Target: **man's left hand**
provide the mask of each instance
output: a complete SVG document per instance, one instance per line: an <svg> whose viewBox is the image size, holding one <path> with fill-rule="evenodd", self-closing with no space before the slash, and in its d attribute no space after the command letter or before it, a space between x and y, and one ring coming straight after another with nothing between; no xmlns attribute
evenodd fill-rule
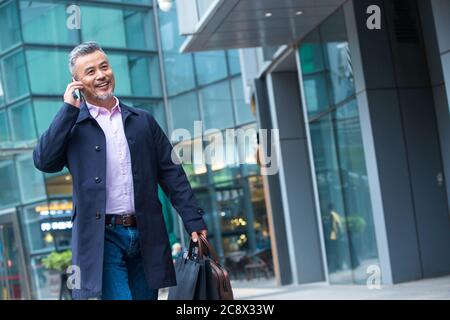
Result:
<svg viewBox="0 0 450 320"><path fill-rule="evenodd" d="M193 232L192 231L191 238L193 242L197 242L198 240L198 238L200 234L203 235L206 239L207 237L207 230L202 230L197 232Z"/></svg>

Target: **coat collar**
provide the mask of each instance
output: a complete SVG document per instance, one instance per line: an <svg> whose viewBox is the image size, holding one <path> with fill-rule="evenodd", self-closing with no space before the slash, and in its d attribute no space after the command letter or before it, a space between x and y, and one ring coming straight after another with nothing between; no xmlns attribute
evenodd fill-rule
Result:
<svg viewBox="0 0 450 320"><path fill-rule="evenodd" d="M90 119L94 120L94 119L90 113L85 101L84 99L80 106L80 112L77 119L76 124L80 123L86 120L86 119ZM126 105L122 102L121 102L119 98L119 105L121 110L122 120L124 124L126 120L130 114L136 115L140 115L134 109Z"/></svg>

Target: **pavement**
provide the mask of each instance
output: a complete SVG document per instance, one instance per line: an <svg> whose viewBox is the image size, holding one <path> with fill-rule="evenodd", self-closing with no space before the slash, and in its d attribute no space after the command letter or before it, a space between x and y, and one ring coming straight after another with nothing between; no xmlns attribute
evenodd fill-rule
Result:
<svg viewBox="0 0 450 320"><path fill-rule="evenodd" d="M323 282L317 283L297 285L277 286L275 280L232 281L234 296L236 300L450 300L450 276L445 277L433 278L393 285L381 285L379 289L370 289L364 285L332 285ZM159 299L163 300L167 299L167 288L160 291Z"/></svg>
<svg viewBox="0 0 450 320"><path fill-rule="evenodd" d="M332 285L323 282L319 283L305 284L301 285L277 286L274 280L254 281L241 281L232 283L235 299L240 300L450 300L450 277L433 278L393 285L381 285L379 289L370 289L364 285Z"/></svg>

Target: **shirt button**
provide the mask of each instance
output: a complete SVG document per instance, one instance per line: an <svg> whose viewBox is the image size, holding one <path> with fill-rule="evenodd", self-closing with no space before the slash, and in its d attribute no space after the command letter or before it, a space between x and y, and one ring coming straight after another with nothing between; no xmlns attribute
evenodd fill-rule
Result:
<svg viewBox="0 0 450 320"><path fill-rule="evenodd" d="M95 147L96 152L97 151L101 151L102 149L102 147L98 145L96 146Z"/></svg>
<svg viewBox="0 0 450 320"><path fill-rule="evenodd" d="M100 183L101 182L101 178L99 177L95 177L94 179L96 183Z"/></svg>

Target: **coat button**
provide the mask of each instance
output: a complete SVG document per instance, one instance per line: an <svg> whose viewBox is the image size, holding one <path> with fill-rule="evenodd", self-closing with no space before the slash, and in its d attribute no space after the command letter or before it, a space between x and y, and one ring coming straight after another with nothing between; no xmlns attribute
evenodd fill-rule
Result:
<svg viewBox="0 0 450 320"><path fill-rule="evenodd" d="M95 179L94 179L96 183L100 183L101 182L101 178L99 177L95 177Z"/></svg>
<svg viewBox="0 0 450 320"><path fill-rule="evenodd" d="M95 147L96 152L97 151L101 151L102 149L102 147L98 145L96 146Z"/></svg>

